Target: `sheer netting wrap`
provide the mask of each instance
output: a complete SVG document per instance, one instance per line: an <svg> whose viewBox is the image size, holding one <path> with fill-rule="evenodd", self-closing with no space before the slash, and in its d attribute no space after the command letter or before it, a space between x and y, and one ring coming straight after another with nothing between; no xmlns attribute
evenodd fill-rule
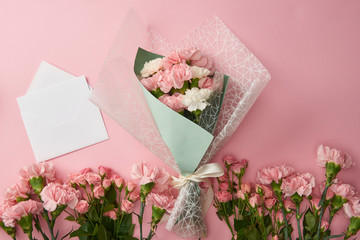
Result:
<svg viewBox="0 0 360 240"><path fill-rule="evenodd" d="M139 47L161 55L167 55L171 50L196 48L200 50L210 58L216 71L229 76L229 80L222 106L214 132L214 138L200 162L199 168L209 162L212 158L229 139L245 116L270 79L270 74L262 64L238 38L225 25L218 17L214 16L207 20L178 43L171 43L146 27L131 10L125 19L121 28L118 33L101 70L99 78L94 87L90 100L111 117L145 146L154 154L177 171L181 172L169 149L162 139L133 69L136 54ZM186 185L180 189L176 204L167 224L167 229L173 230L178 236L186 238L198 238L206 236L206 225L204 224L202 203L208 194L203 193L197 182L188 181Z"/></svg>

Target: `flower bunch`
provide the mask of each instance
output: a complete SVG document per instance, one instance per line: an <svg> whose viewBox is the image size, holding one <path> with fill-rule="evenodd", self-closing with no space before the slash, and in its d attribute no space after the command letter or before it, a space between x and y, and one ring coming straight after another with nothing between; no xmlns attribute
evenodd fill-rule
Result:
<svg viewBox="0 0 360 240"><path fill-rule="evenodd" d="M100 166L97 172L92 171L90 168L86 168L77 173L68 175L69 181L74 189L80 191L83 196L83 200L80 200L75 207L73 214L69 213L67 220L76 222L81 225L78 229L71 233L70 237L77 237L96 236L100 239L133 239L135 225L132 218L134 213L138 217L140 228L140 239L151 239L154 235L158 224L166 212L170 212L173 206L174 200L173 196L167 193L169 189L168 181L170 175L163 169L149 168L143 161L133 165L131 172L131 176L137 183L125 180L109 168ZM144 211L146 205L152 205L152 218L150 231L147 238L143 238L142 227ZM134 207L139 200L141 201L140 214L134 212Z"/></svg>
<svg viewBox="0 0 360 240"><path fill-rule="evenodd" d="M24 233L32 240L33 228L40 232L44 239L58 239L58 233L54 233L55 222L57 218L67 207L74 208L78 202L80 197L80 193L74 189L68 184L62 184L60 180L55 178L55 170L53 164L45 162L35 164L22 168L19 173L20 181L16 184L7 188L4 193L4 200L0 205L0 225L5 231L9 235L16 240L16 225L20 226ZM49 229L50 237L45 234L41 225L40 218L42 217L45 221Z"/></svg>
<svg viewBox="0 0 360 240"><path fill-rule="evenodd" d="M224 156L225 174L218 179L218 191L215 196L214 205L217 209L217 214L221 220L225 221L231 232L234 239L268 239L269 235L274 239L292 239L293 228L290 220L295 215L299 240L306 239L325 239L344 236L344 240L355 235L360 228L360 199L358 193L351 185L342 183L336 178L341 169L350 167L355 164L349 156L335 149L321 145L318 149L317 161L320 166L326 167L326 182L319 186L322 193L321 197L315 196L313 192L316 185L314 176L309 173L299 173L293 168L285 164L277 166L263 168L257 172L257 184L243 183L243 177L248 164L246 160L239 161L230 156ZM331 235L330 226L334 217L342 208L346 217L350 218L350 223L347 231L339 235ZM325 220L323 216L327 208L329 212L329 219ZM308 202L305 212L300 212L301 206Z"/></svg>
<svg viewBox="0 0 360 240"><path fill-rule="evenodd" d="M223 78L212 72L213 65L211 59L203 55L199 50L191 49L172 51L169 55L151 60L145 63L140 73L140 80L144 87L163 103L173 110L182 114L188 118L198 123L202 111L209 105L209 100L215 90L222 86Z"/></svg>
<svg viewBox="0 0 360 240"><path fill-rule="evenodd" d="M80 172L71 174L67 177L73 188L80 192L83 197L75 206L73 213L68 213L69 215L66 219L70 221L75 221L81 226L69 235L72 237L86 238L86 236L97 236L98 239L133 239L133 235L135 226L132 222L132 214L134 206L139 199L139 194L136 184L130 181L126 181L110 168L99 165L97 173L89 168L82 169Z"/></svg>

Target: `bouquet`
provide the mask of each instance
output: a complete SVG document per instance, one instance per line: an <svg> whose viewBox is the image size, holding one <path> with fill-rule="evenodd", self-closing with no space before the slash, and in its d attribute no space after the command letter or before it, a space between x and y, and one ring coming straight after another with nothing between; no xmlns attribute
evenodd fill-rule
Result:
<svg viewBox="0 0 360 240"><path fill-rule="evenodd" d="M123 24L106 59L98 81L90 98L96 105L110 116L162 160L179 172L179 177L174 179L173 184L180 192L166 228L174 230L179 236L188 238L192 237L197 238L206 236L206 227L203 221L203 216L211 198L212 188L205 193L199 186L200 181L209 183L208 177L222 176L222 168L216 164L207 164L234 132L269 80L270 75L260 62L225 25L219 18L213 17L190 34L178 45L171 44L153 32L149 31L131 11Z"/></svg>
<svg viewBox="0 0 360 240"><path fill-rule="evenodd" d="M322 193L321 197L317 196L312 192L315 187L315 178L311 173L295 173L295 169L285 164L272 167L267 167L258 171L258 184L254 184L243 182L243 178L248 164L247 160L238 161L232 156L224 156L225 174L218 178L218 189L214 201L219 219L225 221L230 230L233 239L269 239L270 235L274 239L292 239L291 233L293 232L292 219L296 222L299 240L306 239L326 239L342 237L348 239L360 230L360 207L359 194L351 185L340 182L336 177L341 169L351 167L354 163L348 155L335 149L321 145L318 149L318 161L319 165L326 168L326 180L319 186ZM333 219L341 209L346 217L350 219L349 227L341 234L333 235L330 228ZM324 213L328 211L329 215L328 219L324 219ZM304 211L300 210L303 205L307 205Z"/></svg>

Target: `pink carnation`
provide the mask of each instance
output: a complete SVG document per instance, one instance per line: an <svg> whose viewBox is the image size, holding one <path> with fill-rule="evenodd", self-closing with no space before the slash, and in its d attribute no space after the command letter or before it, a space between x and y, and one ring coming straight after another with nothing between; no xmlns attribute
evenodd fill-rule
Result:
<svg viewBox="0 0 360 240"><path fill-rule="evenodd" d="M89 172L85 174L85 178L86 180L89 184L94 186L100 184L101 182L101 176L98 174L93 172Z"/></svg>
<svg viewBox="0 0 360 240"><path fill-rule="evenodd" d="M112 173L112 169L108 167L100 166L98 167L99 173L99 175L103 177L110 177L111 173Z"/></svg>
<svg viewBox="0 0 360 240"><path fill-rule="evenodd" d="M323 231L327 230L329 226L329 222L324 220L322 220L321 223L321 227L322 231Z"/></svg>
<svg viewBox="0 0 360 240"><path fill-rule="evenodd" d="M84 214L88 212L89 206L88 202L84 200L80 200L75 207L75 210L81 214Z"/></svg>
<svg viewBox="0 0 360 240"><path fill-rule="evenodd" d="M135 202L140 199L140 195L139 192L135 191L130 193L129 192L128 199L129 200L132 202Z"/></svg>
<svg viewBox="0 0 360 240"><path fill-rule="evenodd" d="M311 205L314 210L320 210L320 205L319 207L320 199L319 197L313 197L310 201Z"/></svg>
<svg viewBox="0 0 360 240"><path fill-rule="evenodd" d="M309 173L305 173L303 174L298 174L287 178L282 181L281 189L285 195L285 197L294 195L296 193L300 196L309 196L312 192L312 190L315 186L315 179L313 175Z"/></svg>
<svg viewBox="0 0 360 240"><path fill-rule="evenodd" d="M273 197L273 190L270 188L264 185L261 185L257 184L257 193L261 194L260 193L261 190L265 198L269 198Z"/></svg>
<svg viewBox="0 0 360 240"><path fill-rule="evenodd" d="M229 187L229 184L227 182L223 182L219 184L219 189L220 187L221 191L227 191Z"/></svg>
<svg viewBox="0 0 360 240"><path fill-rule="evenodd" d="M17 201L17 198L21 198L25 199L29 198L30 192L30 185L28 181L21 180L20 182L12 186L7 188L4 193L4 195L5 201L12 202L13 202L14 205Z"/></svg>
<svg viewBox="0 0 360 240"><path fill-rule="evenodd" d="M134 183L130 181L127 181L126 186L126 190L130 193L134 191L136 189L137 185Z"/></svg>
<svg viewBox="0 0 360 240"><path fill-rule="evenodd" d="M277 199L276 201L276 198L268 198L264 200L264 204L267 209L269 209L273 208L273 207L276 203Z"/></svg>
<svg viewBox="0 0 360 240"><path fill-rule="evenodd" d="M95 198L100 199L100 198L105 196L104 188L100 185L96 185L98 186L95 186L93 191L94 195Z"/></svg>
<svg viewBox="0 0 360 240"><path fill-rule="evenodd" d="M263 184L269 184L273 181L275 181L277 183L282 179L288 176L294 172L295 171L294 168L291 167L285 164L282 165L273 167L267 167L257 172L258 178L259 181Z"/></svg>
<svg viewBox="0 0 360 240"><path fill-rule="evenodd" d="M74 209L78 202L81 195L80 191L77 190L73 188L67 184L51 183L44 187L44 188L40 194L45 209L51 212L55 210L56 209L58 205L67 205L69 208Z"/></svg>
<svg viewBox="0 0 360 240"><path fill-rule="evenodd" d="M130 175L133 179L137 181L140 185L144 185L151 182L155 182L155 181L158 171L159 170L155 167L152 169L148 167L146 163L142 161L132 165L132 167Z"/></svg>
<svg viewBox="0 0 360 240"><path fill-rule="evenodd" d="M249 203L252 207L256 207L260 205L261 205L262 202L261 197L259 194L255 193L253 193L249 199Z"/></svg>
<svg viewBox="0 0 360 240"><path fill-rule="evenodd" d="M103 215L108 217L114 220L117 220L117 213L118 209L116 208L114 208L114 209L104 213Z"/></svg>
<svg viewBox="0 0 360 240"><path fill-rule="evenodd" d="M160 194L155 193L151 193L147 196L146 203L146 204L150 205L154 205L159 208L164 209L169 213L171 213L175 203L175 199L171 196Z"/></svg>
<svg viewBox="0 0 360 240"><path fill-rule="evenodd" d="M124 179L117 175L113 174L111 178L111 179L115 184L117 188L122 188L124 185Z"/></svg>
<svg viewBox="0 0 360 240"><path fill-rule="evenodd" d="M105 189L109 189L112 183L113 182L109 179L105 178L106 179L103 179L102 185L104 188Z"/></svg>
<svg viewBox="0 0 360 240"><path fill-rule="evenodd" d="M335 195L341 196L344 199L348 199L348 200L354 197L356 193L356 191L354 187L348 184L336 183L334 184L333 184L329 187L328 192L330 191L331 192Z"/></svg>
<svg viewBox="0 0 360 240"><path fill-rule="evenodd" d="M191 61L191 65L194 66L202 67L206 68L210 70L213 68L213 63L211 59L212 58L205 57L207 56L202 55L200 51L197 51L190 57ZM196 57L197 59L195 60L191 60L194 59Z"/></svg>
<svg viewBox="0 0 360 240"><path fill-rule="evenodd" d="M176 64L178 65L174 65L171 69L166 71L165 74L167 74L163 77L170 79L168 81L170 82L175 89L181 89L183 86L185 81L187 81L191 79L192 78L192 74L191 69L187 64Z"/></svg>
<svg viewBox="0 0 360 240"><path fill-rule="evenodd" d="M131 177L141 185L144 185L151 182L154 182L159 191L163 191L165 189L158 189L161 188L168 188L164 185L168 182L169 178L169 174L163 169L159 170L159 169L155 167L151 169L149 168L145 162L140 162L133 165L130 173Z"/></svg>
<svg viewBox="0 0 360 240"><path fill-rule="evenodd" d="M153 91L159 88L159 83L161 79L163 76L164 72L160 71L154 75L154 76L146 78L144 78L140 80L144 87L149 91Z"/></svg>
<svg viewBox="0 0 360 240"><path fill-rule="evenodd" d="M251 184L249 183L242 183L241 186L241 191L243 191L245 193L250 193L251 191Z"/></svg>
<svg viewBox="0 0 360 240"><path fill-rule="evenodd" d="M77 173L71 173L73 174L69 174L68 177L69 181L71 184L82 185L84 186L87 183L85 178L85 174Z"/></svg>
<svg viewBox="0 0 360 240"><path fill-rule="evenodd" d="M247 166L247 160L245 159L243 159L239 162L235 163L231 165L230 170L236 174L240 174L243 168L244 170Z"/></svg>
<svg viewBox="0 0 360 240"><path fill-rule="evenodd" d="M214 83L214 82L212 78L208 77L203 77L205 78L201 78L198 83L199 88L201 88L212 89L213 91Z"/></svg>
<svg viewBox="0 0 360 240"><path fill-rule="evenodd" d="M184 51L174 51L170 52L170 54L164 57L163 62L163 66L164 64L165 69L169 69L170 68L175 64L182 63L186 63L186 60L190 57L190 53L187 53L189 52L182 50Z"/></svg>
<svg viewBox="0 0 360 240"><path fill-rule="evenodd" d="M327 162L333 162L338 165L342 168L349 168L355 165L355 163L349 155L338 150L334 148L331 148L327 146L320 145L318 148L317 153L317 162L319 166L324 167L325 167Z"/></svg>
<svg viewBox="0 0 360 240"><path fill-rule="evenodd" d="M127 213L131 213L134 205L132 202L126 199L122 201L121 205L121 209L122 211Z"/></svg>
<svg viewBox="0 0 360 240"><path fill-rule="evenodd" d="M347 202L343 205L343 209L346 217L350 218L355 217L359 217L360 219L360 198L358 197L353 197Z"/></svg>
<svg viewBox="0 0 360 240"><path fill-rule="evenodd" d="M290 200L286 199L283 203L284 203L285 210L289 212L295 209L296 209L296 207L294 203Z"/></svg>
<svg viewBox="0 0 360 240"><path fill-rule="evenodd" d="M185 106L182 101L182 97L183 95L179 93L176 93L172 95L165 94L159 97L158 99L167 106L173 110L177 112L184 110L186 108L186 104Z"/></svg>
<svg viewBox="0 0 360 240"><path fill-rule="evenodd" d="M220 191L216 193L216 198L217 198L219 202L227 202L231 200L232 199L232 195L229 192L225 191Z"/></svg>
<svg viewBox="0 0 360 240"><path fill-rule="evenodd" d="M33 178L41 177L45 178L48 182L55 181L55 171L53 163L49 162L43 162L39 163L35 163L29 166L24 167L20 170L19 174L21 179L27 181Z"/></svg>
<svg viewBox="0 0 360 240"><path fill-rule="evenodd" d="M20 220L21 218L26 216L30 214L33 215L38 214L43 210L43 206L40 202L32 200L28 200L26 201L22 201L11 207L6 209L2 216L3 221L5 225L6 226L11 227L15 227L15 220Z"/></svg>
<svg viewBox="0 0 360 240"><path fill-rule="evenodd" d="M236 160L236 158L230 155L225 155L223 158L223 160L225 164L226 165L230 166L231 165L239 162L240 161Z"/></svg>

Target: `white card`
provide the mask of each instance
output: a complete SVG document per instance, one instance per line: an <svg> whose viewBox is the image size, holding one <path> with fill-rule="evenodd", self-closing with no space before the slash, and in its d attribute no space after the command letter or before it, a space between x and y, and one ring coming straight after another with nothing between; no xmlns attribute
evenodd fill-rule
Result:
<svg viewBox="0 0 360 240"><path fill-rule="evenodd" d="M94 144L108 139L107 132L99 109L92 103L88 99L91 91L84 76L80 77L76 77L57 68L47 63L42 62L26 95L17 99L21 114L35 157L38 162L44 161Z"/></svg>

